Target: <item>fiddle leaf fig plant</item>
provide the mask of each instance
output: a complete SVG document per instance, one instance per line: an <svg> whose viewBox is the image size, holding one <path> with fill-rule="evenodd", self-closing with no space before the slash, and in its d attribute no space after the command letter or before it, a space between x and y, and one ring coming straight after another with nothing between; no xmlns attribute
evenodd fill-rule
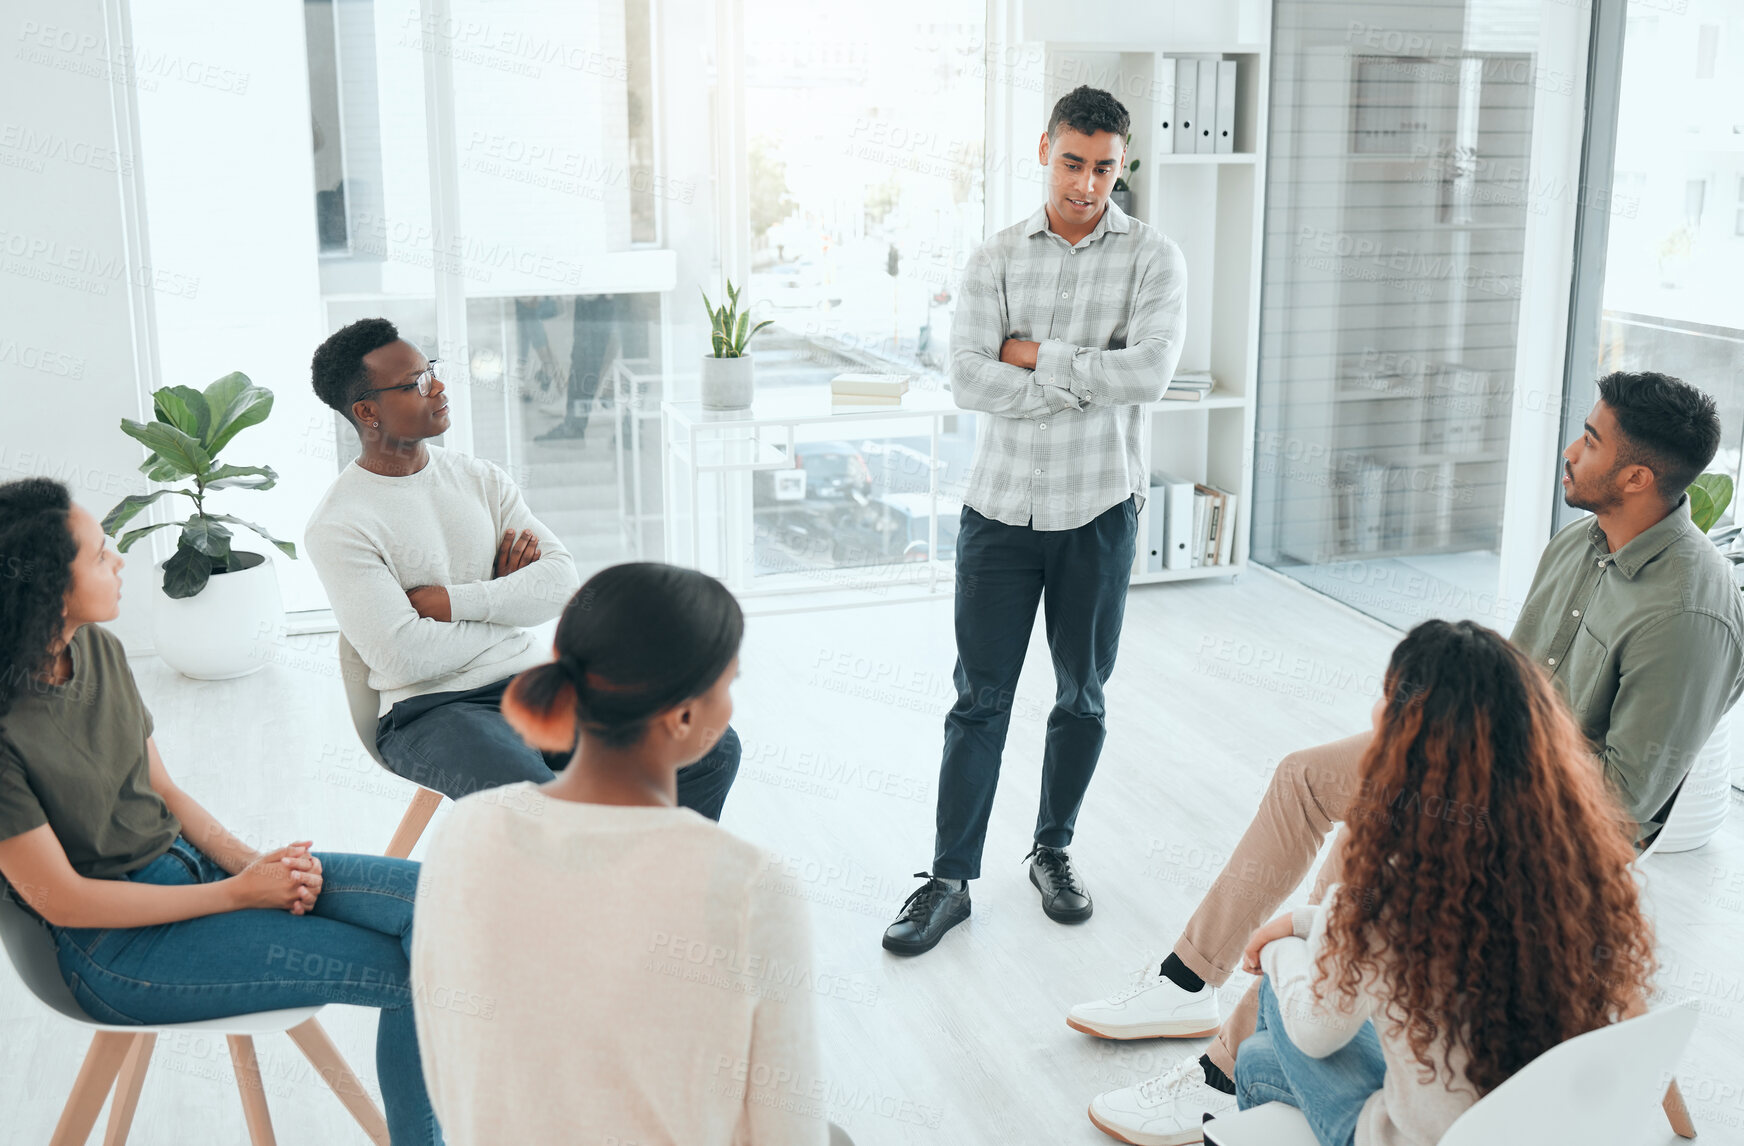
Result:
<svg viewBox="0 0 1744 1146"><path fill-rule="evenodd" d="M1711 472L1698 475L1688 488L1691 521L1705 533L1711 531L1729 506L1734 494L1734 482L1730 475L1723 472Z"/></svg>
<svg viewBox="0 0 1744 1146"><path fill-rule="evenodd" d="M186 386L165 387L153 392L154 421L144 423L123 417L119 428L151 451L139 470L156 483L192 481L191 487L176 486L124 497L101 521L105 533L118 539L117 549L124 553L143 537L164 528L180 526L177 550L164 567L163 590L168 597L180 599L198 595L213 574L236 571L256 563L232 549L232 524L252 530L294 560L295 545L277 539L259 525L230 515L208 512L204 500L210 492L229 488L264 490L274 486L277 476L270 467L218 464L218 454L240 431L263 422L272 411L273 393L252 383L246 375L233 371L200 391ZM163 522L118 532L148 506L171 494L192 500L194 513L183 521Z"/></svg>

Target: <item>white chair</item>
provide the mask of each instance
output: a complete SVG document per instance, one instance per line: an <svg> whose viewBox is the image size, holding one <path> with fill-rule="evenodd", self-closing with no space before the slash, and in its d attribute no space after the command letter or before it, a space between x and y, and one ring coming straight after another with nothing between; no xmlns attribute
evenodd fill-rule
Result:
<svg viewBox="0 0 1744 1146"><path fill-rule="evenodd" d="M160 1032L195 1031L226 1035L251 1141L256 1146L273 1146L275 1141L253 1044L254 1035L286 1032L374 1143L387 1146L389 1137L384 1117L316 1019L321 1007L313 1006L261 1012L205 1021L149 1026L116 1026L92 1020L80 1007L59 973L54 942L45 927L12 901L0 899L0 938L9 960L28 990L45 1008L92 1032L91 1044L50 1141L51 1146L83 1146L112 1088L115 1095L104 1140L105 1146L118 1146L126 1141L157 1037ZM185 1137L209 1137L187 1126Z"/></svg>
<svg viewBox="0 0 1744 1146"><path fill-rule="evenodd" d="M1461 1115L1440 1140L1439 1146L1543 1146L1598 1143L1620 1146L1663 1140L1652 1136L1657 1117L1652 1111L1664 1079L1672 1073L1693 1031L1699 1012L1689 1004L1663 1008L1575 1037L1545 1052ZM1317 1146L1317 1138L1299 1109L1275 1101L1232 1115L1221 1115L1205 1125L1205 1146ZM1665 1095L1664 1110L1681 1137L1695 1137L1674 1082Z"/></svg>
<svg viewBox="0 0 1744 1146"><path fill-rule="evenodd" d="M368 684L368 668L343 633L337 633L337 648L341 676L350 713L356 733L367 753L386 770L387 766L376 746L375 735L380 709L380 694ZM407 858L443 799L441 793L419 786L383 855L395 858Z"/></svg>

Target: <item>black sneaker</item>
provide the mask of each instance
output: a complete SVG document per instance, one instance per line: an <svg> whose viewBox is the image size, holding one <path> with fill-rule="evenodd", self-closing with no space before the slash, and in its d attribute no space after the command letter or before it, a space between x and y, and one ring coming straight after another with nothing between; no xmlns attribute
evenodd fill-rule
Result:
<svg viewBox="0 0 1744 1146"><path fill-rule="evenodd" d="M1024 858L1032 860L1029 871L1030 882L1041 892L1043 910L1049 918L1062 923L1076 923L1089 919L1093 909L1092 900L1073 868L1066 850L1038 845Z"/></svg>
<svg viewBox="0 0 1744 1146"><path fill-rule="evenodd" d="M966 880L961 891L951 890L946 884L924 872L915 875L928 880L905 903L896 921L886 929L882 942L884 948L895 953L910 955L923 953L933 948L948 930L969 917L971 909L970 897Z"/></svg>

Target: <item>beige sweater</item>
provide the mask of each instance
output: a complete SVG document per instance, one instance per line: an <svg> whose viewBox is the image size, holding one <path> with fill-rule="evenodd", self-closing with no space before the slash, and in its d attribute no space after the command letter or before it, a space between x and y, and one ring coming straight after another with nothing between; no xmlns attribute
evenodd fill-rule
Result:
<svg viewBox="0 0 1744 1146"><path fill-rule="evenodd" d="M1384 1011L1388 995L1384 984L1366 975L1351 1006L1329 985L1337 981L1337 964L1330 964L1325 998L1316 989L1316 963L1325 940L1329 907L1340 888L1333 887L1318 907L1297 909L1293 914L1295 935L1269 943L1260 953L1262 968L1270 978L1289 1040L1310 1057L1325 1058L1348 1044L1367 1020L1373 1019L1386 1063L1385 1085L1366 1102L1355 1130L1355 1146L1434 1146L1459 1116L1478 1099L1464 1072L1464 1049L1456 1049L1450 1057L1445 1039L1431 1047L1437 1070L1432 1080L1422 1082L1422 1068L1403 1036L1390 1038Z"/></svg>
<svg viewBox="0 0 1744 1146"><path fill-rule="evenodd" d="M414 1006L425 1079L450 1146L590 1142L666 1146L822 1146L828 1139L813 1027L814 968L807 915L791 881L756 848L688 809L594 805L555 800L527 782L460 799L433 839L419 881L412 956Z"/></svg>

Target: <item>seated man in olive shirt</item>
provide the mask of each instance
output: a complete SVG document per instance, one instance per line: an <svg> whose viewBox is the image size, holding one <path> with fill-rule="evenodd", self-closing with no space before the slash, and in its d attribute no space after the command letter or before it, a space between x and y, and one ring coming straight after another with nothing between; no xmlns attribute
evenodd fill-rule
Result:
<svg viewBox="0 0 1744 1146"><path fill-rule="evenodd" d="M1657 373L1614 373L1599 381L1599 398L1578 438L1563 451L1565 503L1593 514L1557 532L1542 557L1510 639L1546 671L1574 712L1642 847L1659 831L1696 755L1744 688L1744 607L1729 564L1691 520L1686 488L1716 454L1721 432L1714 400L1686 383ZM1066 1021L1076 1030L1111 1039L1218 1036L1197 1063L1187 1059L1165 1084L1100 1094L1091 1107L1098 1122L1195 1143L1202 1113L1233 1105L1235 1051L1256 1025L1257 983L1225 1020L1215 990L1228 979L1254 935L1307 873L1327 833L1355 807L1368 732L1288 755L1278 766L1255 818L1169 955L1140 988L1072 1008ZM1317 878L1313 901L1338 877L1336 847Z"/></svg>

